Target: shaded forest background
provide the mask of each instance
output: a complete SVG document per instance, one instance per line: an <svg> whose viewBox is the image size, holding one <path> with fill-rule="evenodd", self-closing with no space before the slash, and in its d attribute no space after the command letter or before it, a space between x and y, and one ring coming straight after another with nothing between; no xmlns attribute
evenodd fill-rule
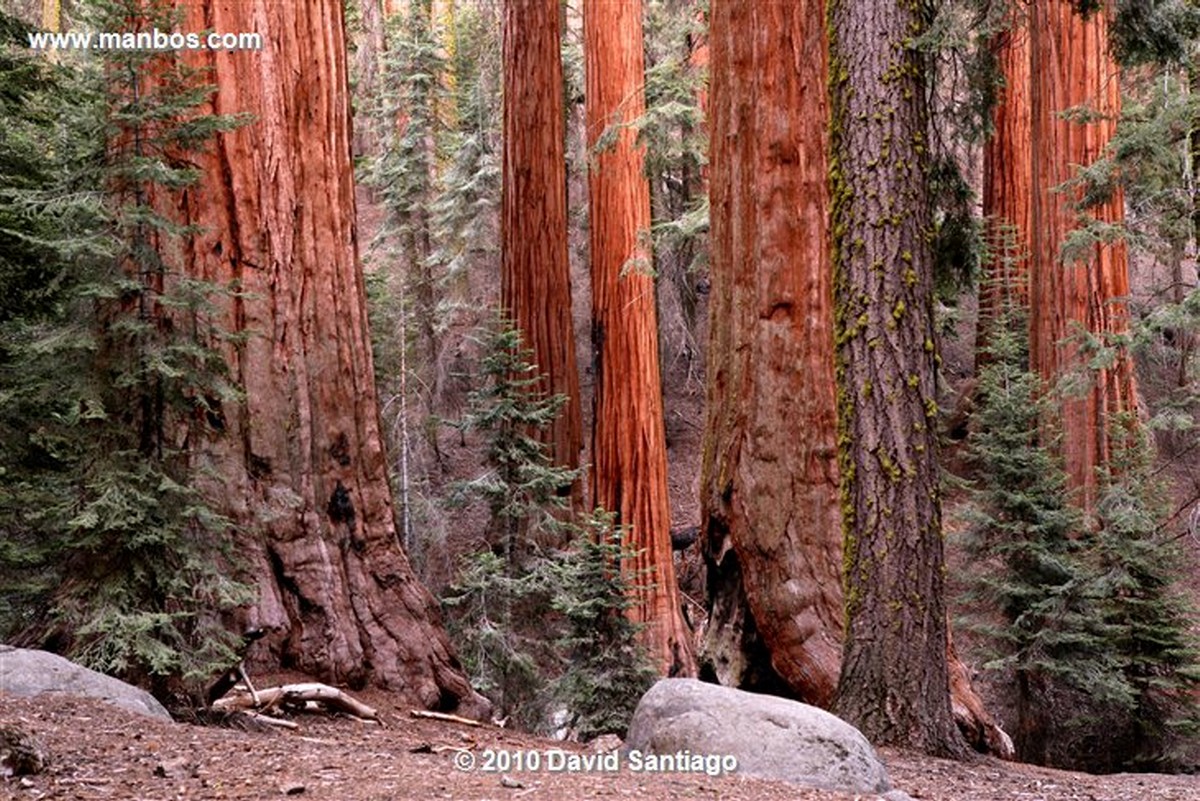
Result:
<svg viewBox="0 0 1200 801"><path fill-rule="evenodd" d="M339 179L330 197L361 257L380 426L360 418L328 451L338 467L309 503L264 493L262 520L304 507L346 529L346 564L367 563L395 538L441 612L414 589L377 603L405 606L419 622L444 615L449 637L417 623L385 630L401 652L412 639L432 641L430 663L452 649L486 702L441 673L417 692L431 706L490 706L527 728L585 737L619 729L641 690L664 667L758 690L799 694L761 637L721 645L708 627L755 626L722 614L721 543L702 513L711 438L710 307L732 284L710 272L710 8L681 0L648 1L640 14L645 108L625 122L588 131L584 16L575 3L560 4L562 182L578 398L535 397L528 359L496 312L507 291L503 277L505 28L522 14L499 0L349 0L341 10L312 11L312 27L344 19L344 51L327 57L347 78L350 125L300 133L283 157L300 174L308 136L342 144L353 155L354 183ZM1004 281L1031 246L983 215L1005 80L1003 36L1014 28L1006 3L944 2L929 10L918 42L929 113L925 147L933 232L930 265L942 495L955 647L974 688L1029 761L1096 768L1197 766L1195 625L1200 527L1197 243L1200 239L1200 114L1194 92L1200 12L1187 2L1060 4L1065 13L1110 15L1107 40L1121 61L1122 108L1108 147L1073 177L1080 221L1060 246L1082 252L1124 241L1129 251L1128 331L1083 342L1088 370L1105 370L1132 354L1138 380L1137 429L1090 500L1074 510L1058 432L1048 431L1021 312ZM237 220L167 200L213 176L213 143L275 123L232 102L216 104L153 55L111 57L100 69L22 53L26 23L44 27L43 3L10 1L5 21L3 271L0 556L8 575L0 605L0 636L63 651L179 698L240 648L233 630L261 572L288 583L279 552L215 534L245 529L246 519L210 500L232 464L256 481L286 461L282 447L214 448L211 460L185 459L199 437L241 430L231 409L275 403L284 390L254 378L273 358L242 343L255 335L216 307L252 308L267 284L248 287L209 267L206 280L162 281L189 241L248 254ZM589 214L589 170L627 134L643 146L651 225L638 233L642 262L617 265L652 285L669 511L678 598L667 604L688 632L686 645L648 642L637 623L639 572L606 569L638 558L610 536L612 518L581 513L598 495L589 485L601 371L594 332L596 227ZM355 320L321 334L355 355L336 392L315 391L313 408L354 407L363 390L346 377L365 366ZM387 444L370 470L387 473L394 502L367 503L363 476L340 472L375 437ZM375 680L354 665L385 657L352 642L334 669L302 656L294 664L352 684ZM554 459L543 444L570 402L580 415L578 461ZM117 29L139 4L63 3L63 18ZM353 297L354 258L332 261L331 297ZM104 112L145 88L131 75L151 74L160 102ZM309 623L278 651L303 654L325 624ZM392 517L377 540L355 538L368 517ZM270 144L218 152L226 166ZM315 182L289 188L300 211ZM1106 203L1123 207L1123 220L1090 213ZM345 319L348 307L332 301L316 313ZM292 225L263 211L263 230ZM280 421L282 440L308 429ZM309 269L301 256L279 269Z"/></svg>

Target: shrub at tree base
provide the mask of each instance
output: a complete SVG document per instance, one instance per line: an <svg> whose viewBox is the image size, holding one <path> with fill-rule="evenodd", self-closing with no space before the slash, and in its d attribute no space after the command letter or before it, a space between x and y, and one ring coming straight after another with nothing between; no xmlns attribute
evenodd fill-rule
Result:
<svg viewBox="0 0 1200 801"><path fill-rule="evenodd" d="M531 434L549 427L563 404L562 397L539 397L535 390L536 378L518 334L500 320L483 340L483 385L471 395L471 409L463 425L485 435L488 469L484 476L459 486L459 500L473 496L488 501L493 529L488 547L464 558L458 580L443 600L461 655L478 688L494 702L499 714L530 730L546 730L555 709L566 708L571 733L584 740L606 733L622 733L641 695L656 675L636 641L638 628L625 614L632 600L633 581L620 566L629 558L611 516L598 510L581 521L573 520L560 487L569 487L579 472L552 466L548 447Z"/></svg>
<svg viewBox="0 0 1200 801"><path fill-rule="evenodd" d="M15 156L0 165L0 226L26 244L3 261L3 272L30 281L46 278L27 304L0 311L0 636L63 651L92 667L151 687L161 696L189 693L234 658L220 616L246 599L246 588L233 580L228 521L214 513L197 487L205 484L194 454L205 440L222 432L221 406L240 397L215 346L227 334L213 326L212 305L233 290L186 278L168 255L192 231L158 214L154 197L193 186L198 177L186 157L241 120L196 113L213 89L166 52L84 53L77 65L67 56L53 69L24 56L0 61L0 83L21 75L4 103L18 123L0 133L0 149ZM173 10L162 3L128 2L86 4L95 28L116 30L135 20L170 29ZM33 137L34 124L56 119L53 136ZM0 16L5 32L14 34L9 18Z"/></svg>

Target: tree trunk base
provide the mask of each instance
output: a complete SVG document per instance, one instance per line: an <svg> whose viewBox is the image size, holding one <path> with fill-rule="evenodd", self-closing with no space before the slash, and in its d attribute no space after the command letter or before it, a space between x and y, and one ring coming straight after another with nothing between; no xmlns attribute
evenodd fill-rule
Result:
<svg viewBox="0 0 1200 801"><path fill-rule="evenodd" d="M956 724L971 747L978 752L992 755L1007 761L1015 760L1015 750L1013 740L995 721L985 708L982 700L972 686L967 668L956 654L951 633L947 646L947 657L950 682L952 710Z"/></svg>

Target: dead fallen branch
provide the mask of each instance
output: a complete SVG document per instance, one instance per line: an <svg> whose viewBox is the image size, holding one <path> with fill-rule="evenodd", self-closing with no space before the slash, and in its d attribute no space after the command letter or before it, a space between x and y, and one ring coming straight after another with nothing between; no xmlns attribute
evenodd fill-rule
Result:
<svg viewBox="0 0 1200 801"><path fill-rule="evenodd" d="M413 717L438 720L442 721L451 722L474 727L479 727L483 725L480 721L475 720L451 714L417 709L413 709L409 711Z"/></svg>
<svg viewBox="0 0 1200 801"><path fill-rule="evenodd" d="M300 683L262 689L254 693L240 693L219 698L211 704L212 709L218 711L248 711L267 712L284 707L312 708L344 713L365 720L380 722L378 711L336 688L321 683Z"/></svg>
<svg viewBox="0 0 1200 801"><path fill-rule="evenodd" d="M292 730L299 729L299 725L292 721L263 714L252 712L246 712L249 718L264 725Z"/></svg>

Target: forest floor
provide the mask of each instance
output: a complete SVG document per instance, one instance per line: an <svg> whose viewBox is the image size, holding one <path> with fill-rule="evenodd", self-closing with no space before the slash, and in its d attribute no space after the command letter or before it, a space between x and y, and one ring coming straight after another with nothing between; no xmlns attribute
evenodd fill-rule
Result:
<svg viewBox="0 0 1200 801"><path fill-rule="evenodd" d="M872 798L806 789L736 775L650 775L634 772L626 764L616 773L484 771L487 752L538 752L545 761L553 748L587 754L587 747L548 740L493 727L475 728L448 722L414 719L395 696L370 691L356 696L379 709L385 726L365 724L348 718L306 715L297 719L301 729L260 732L158 721L118 710L94 700L57 696L23 700L0 693L0 723L18 722L39 739L51 757L47 770L35 776L0 779L0 799L35 801L39 799L264 799L289 797L349 801L396 799L554 799L730 799L734 801L868 801ZM882 754L895 786L919 801L1197 801L1200 797L1200 777L1144 774L1086 775L986 759L961 764L887 749ZM455 767L466 753L475 761L473 771Z"/></svg>

